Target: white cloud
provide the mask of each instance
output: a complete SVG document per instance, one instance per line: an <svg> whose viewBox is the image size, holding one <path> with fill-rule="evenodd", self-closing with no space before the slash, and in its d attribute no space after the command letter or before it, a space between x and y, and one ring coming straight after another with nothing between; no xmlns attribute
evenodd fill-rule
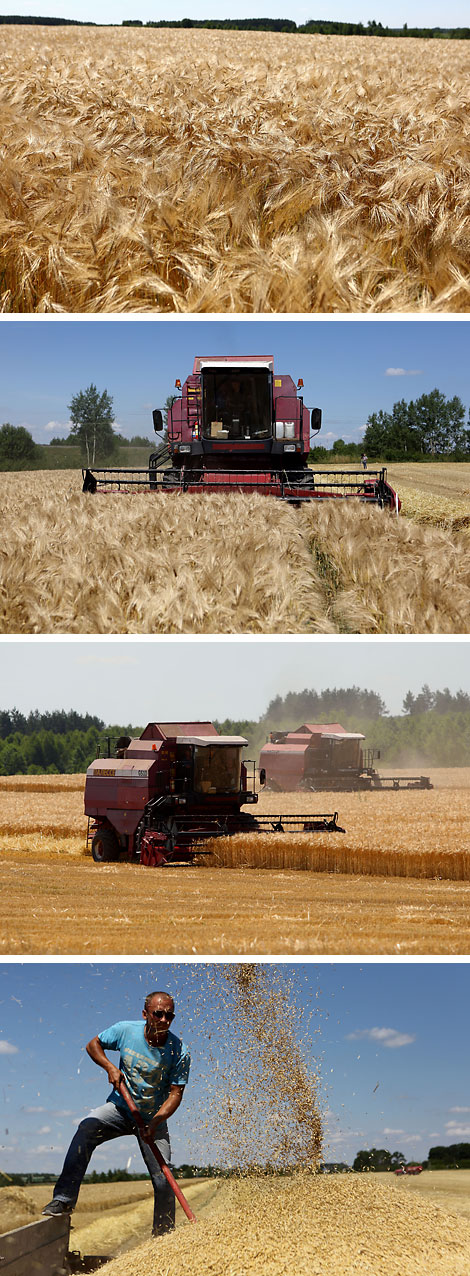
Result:
<svg viewBox="0 0 470 1276"><path fill-rule="evenodd" d="M0 1040L0 1055L15 1054L18 1052L18 1047L11 1043L5 1040Z"/></svg>
<svg viewBox="0 0 470 1276"><path fill-rule="evenodd" d="M29 1114L36 1113L42 1113L47 1110L44 1106L40 1105L34 1105L30 1106L23 1106L22 1109L25 1112Z"/></svg>
<svg viewBox="0 0 470 1276"><path fill-rule="evenodd" d="M413 1043L416 1039L414 1035L402 1033L395 1029L391 1028L385 1028L373 1027L373 1028L361 1030L356 1030L345 1037L349 1040L368 1039L388 1048L398 1048Z"/></svg>
<svg viewBox="0 0 470 1276"><path fill-rule="evenodd" d="M46 1125L38 1129L37 1133L40 1135L50 1134L52 1127Z"/></svg>
<svg viewBox="0 0 470 1276"><path fill-rule="evenodd" d="M470 1136L470 1125L466 1125L455 1122L448 1122L445 1127L448 1135L464 1137Z"/></svg>
<svg viewBox="0 0 470 1276"><path fill-rule="evenodd" d="M385 372L385 376L394 377L422 375L422 370L414 369L409 370L401 368L387 368Z"/></svg>
<svg viewBox="0 0 470 1276"><path fill-rule="evenodd" d="M405 1131L401 1129L394 1129L385 1127L383 1130L383 1135L392 1135L397 1136L405 1134Z"/></svg>
<svg viewBox="0 0 470 1276"><path fill-rule="evenodd" d="M470 1113L470 1107L460 1106L454 1106L449 1109L450 1112L459 1113Z"/></svg>
<svg viewBox="0 0 470 1276"><path fill-rule="evenodd" d="M43 428L46 433L60 434L69 435L72 423L69 421L65 423L53 420L50 420Z"/></svg>
<svg viewBox="0 0 470 1276"><path fill-rule="evenodd" d="M30 1149L31 1154L38 1155L43 1155L50 1152L63 1152L64 1149L63 1146L57 1145L53 1145L42 1144L35 1146Z"/></svg>

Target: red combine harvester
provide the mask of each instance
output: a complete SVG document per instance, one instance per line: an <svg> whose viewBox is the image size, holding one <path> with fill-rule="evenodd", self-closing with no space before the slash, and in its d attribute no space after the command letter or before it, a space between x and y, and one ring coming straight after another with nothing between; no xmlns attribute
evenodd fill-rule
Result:
<svg viewBox="0 0 470 1276"><path fill-rule="evenodd" d="M87 846L91 843L93 858L98 864L123 858L149 866L192 863L196 855L202 854L201 845L205 840L237 833L276 832L345 832L337 823L337 812L324 814L254 816L240 808L259 802L255 787L255 763L242 761L242 750L247 742L243 737L219 735L211 722L149 723L139 738L120 737L114 744L108 739L106 756L98 757L87 770L85 792L85 812L88 816Z"/></svg>
<svg viewBox="0 0 470 1276"><path fill-rule="evenodd" d="M226 491L257 492L297 504L313 499L355 497L362 502L399 511L401 502L387 480L386 470L312 470L308 466L311 433L317 435L321 427L321 409L315 408L310 412L303 403L301 378L296 384L289 375L275 373L273 356L195 357L192 373L183 384L175 382L180 393L168 414L168 441L151 455L147 469L89 468L83 470L83 492L141 489L161 492L220 493ZM153 414L154 430L163 431L162 411L156 409Z"/></svg>
<svg viewBox="0 0 470 1276"><path fill-rule="evenodd" d="M430 778L426 776L382 776L374 767L375 757L380 758L380 753L362 747L363 734L348 732L338 723L326 724L304 724L295 730L272 732L268 742L262 749L259 760L260 775L268 789L279 791L306 789L312 791L329 791L433 789Z"/></svg>

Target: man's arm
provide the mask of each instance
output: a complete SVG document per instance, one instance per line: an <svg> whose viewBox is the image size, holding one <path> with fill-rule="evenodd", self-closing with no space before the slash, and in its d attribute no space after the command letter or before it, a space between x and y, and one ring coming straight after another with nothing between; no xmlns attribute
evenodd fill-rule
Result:
<svg viewBox="0 0 470 1276"><path fill-rule="evenodd" d="M150 1122L142 1133L144 1139L153 1138L155 1130L160 1123L168 1119L177 1109L181 1104L185 1087L182 1085L171 1085L168 1096Z"/></svg>
<svg viewBox="0 0 470 1276"><path fill-rule="evenodd" d="M98 1036L95 1036L86 1046L87 1053L96 1064L101 1067L107 1072L110 1083L114 1089L118 1089L120 1083L124 1078L122 1073L107 1057Z"/></svg>

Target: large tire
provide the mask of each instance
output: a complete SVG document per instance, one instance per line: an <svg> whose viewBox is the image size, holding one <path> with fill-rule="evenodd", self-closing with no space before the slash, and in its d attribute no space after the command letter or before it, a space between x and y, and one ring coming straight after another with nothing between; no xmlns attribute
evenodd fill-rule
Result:
<svg viewBox="0 0 470 1276"><path fill-rule="evenodd" d="M99 864L116 861L119 857L119 847L114 833L111 829L103 828L96 833L93 839L92 846L92 855L95 862Z"/></svg>

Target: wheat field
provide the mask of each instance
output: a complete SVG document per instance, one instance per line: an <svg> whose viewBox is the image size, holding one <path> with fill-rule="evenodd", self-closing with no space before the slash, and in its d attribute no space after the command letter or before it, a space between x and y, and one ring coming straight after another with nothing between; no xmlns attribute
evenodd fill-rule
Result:
<svg viewBox="0 0 470 1276"><path fill-rule="evenodd" d="M9 532L0 547L0 633L101 633L276 633L441 634L470 632L470 529L458 520L441 527L440 509L446 498L425 487L429 467L422 466L421 508L420 520L402 517L347 501L313 501L298 510L265 496L207 496L143 493L82 494L80 474L75 471L0 474L0 512ZM446 467L468 482L466 464ZM454 474L442 478L452 504Z"/></svg>
<svg viewBox="0 0 470 1276"><path fill-rule="evenodd" d="M469 50L467 41L291 35L245 32L18 27L3 27L0 96L4 126L0 196L1 275L0 305L3 312L388 312L466 312L469 308Z"/></svg>
<svg viewBox="0 0 470 1276"><path fill-rule="evenodd" d="M265 834L212 841L212 854L193 867L154 871L124 862L95 866L85 848L86 820L83 814L83 777L68 777L69 789L60 784L64 777L47 776L41 789L35 777L8 777L3 780L0 825L0 943L3 954L129 953L208 954L424 953L459 954L470 952L470 768L431 771L433 791L326 794L262 794L259 813L338 811L346 834Z"/></svg>

